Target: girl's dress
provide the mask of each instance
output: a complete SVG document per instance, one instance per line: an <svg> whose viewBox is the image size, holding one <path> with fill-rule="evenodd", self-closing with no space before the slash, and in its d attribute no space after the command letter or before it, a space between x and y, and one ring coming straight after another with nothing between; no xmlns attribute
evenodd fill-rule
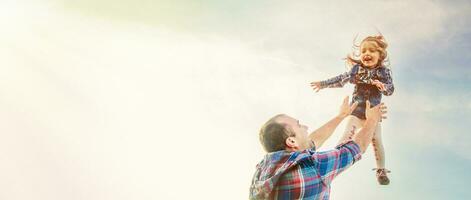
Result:
<svg viewBox="0 0 471 200"><path fill-rule="evenodd" d="M326 88L337 88L342 87L348 82L355 84L354 90L351 103L358 102L358 106L356 108L351 114L361 119L366 119L365 114L366 100L370 101L371 106L375 106L381 103L381 99L383 94L389 96L393 94L394 90L394 86L392 80L391 73L390 69L383 66L378 67L374 68L367 68L357 64L353 66L351 70L332 78L320 82L321 89ZM374 80L378 80L383 83L386 89L385 91L380 91L376 86L371 84Z"/></svg>

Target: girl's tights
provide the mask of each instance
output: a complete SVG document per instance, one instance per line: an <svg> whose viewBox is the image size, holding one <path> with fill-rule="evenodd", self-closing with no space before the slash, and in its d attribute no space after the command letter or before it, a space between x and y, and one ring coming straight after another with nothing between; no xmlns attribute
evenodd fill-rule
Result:
<svg viewBox="0 0 471 200"><path fill-rule="evenodd" d="M381 123L378 123L377 127L376 127L372 141L372 144L375 155L377 168L381 168L379 169L385 168L385 152L382 140L381 133ZM360 119L356 116L350 115L348 121L346 128L342 137L339 142L343 142L347 140L352 139L353 135L360 130L365 122L365 120Z"/></svg>

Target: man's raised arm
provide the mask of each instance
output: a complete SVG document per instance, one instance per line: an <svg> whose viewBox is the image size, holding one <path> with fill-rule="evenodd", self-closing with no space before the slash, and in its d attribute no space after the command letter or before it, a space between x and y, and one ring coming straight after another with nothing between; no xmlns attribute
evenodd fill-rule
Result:
<svg viewBox="0 0 471 200"><path fill-rule="evenodd" d="M357 103L351 104L353 105L349 106L348 102L349 96L345 97L341 106L339 114L322 126L310 134L309 137L314 143L316 147L316 149L319 149L323 144L332 134L343 119L351 114L352 111L356 108L357 104Z"/></svg>
<svg viewBox="0 0 471 200"><path fill-rule="evenodd" d="M363 154L372 140L377 124L380 120L381 118L385 118L387 117L383 116L386 112L386 106L382 103L372 108L370 108L370 103L368 100L366 103L366 113L365 111L366 120L364 125L362 129L357 133L353 136L353 141L357 143L359 146Z"/></svg>

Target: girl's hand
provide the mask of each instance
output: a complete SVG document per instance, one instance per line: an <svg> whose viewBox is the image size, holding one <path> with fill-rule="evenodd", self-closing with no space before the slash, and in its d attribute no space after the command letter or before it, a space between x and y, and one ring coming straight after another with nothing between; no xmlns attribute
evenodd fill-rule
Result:
<svg viewBox="0 0 471 200"><path fill-rule="evenodd" d="M316 82L312 82L310 83L312 88L317 92L321 89L321 85L319 81L314 81Z"/></svg>
<svg viewBox="0 0 471 200"><path fill-rule="evenodd" d="M376 86L380 91L386 91L386 89L383 83L378 80L373 80L372 84Z"/></svg>

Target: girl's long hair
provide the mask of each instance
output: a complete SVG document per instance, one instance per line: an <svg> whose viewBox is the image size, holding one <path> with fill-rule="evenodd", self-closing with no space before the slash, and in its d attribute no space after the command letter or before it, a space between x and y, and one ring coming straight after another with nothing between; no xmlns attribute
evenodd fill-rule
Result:
<svg viewBox="0 0 471 200"><path fill-rule="evenodd" d="M369 36L363 39L360 44L356 44L356 40L358 35L354 38L352 49L352 53L345 58L346 62L349 66L350 67L357 64L361 65L362 64L360 60L361 50L361 45L362 43L367 41L371 41L375 42L378 46L377 50L379 51L380 55L379 59L378 60L378 65L381 66L388 67L390 63L389 64L389 60L386 49L388 45L386 41L382 35L381 34L377 36Z"/></svg>

